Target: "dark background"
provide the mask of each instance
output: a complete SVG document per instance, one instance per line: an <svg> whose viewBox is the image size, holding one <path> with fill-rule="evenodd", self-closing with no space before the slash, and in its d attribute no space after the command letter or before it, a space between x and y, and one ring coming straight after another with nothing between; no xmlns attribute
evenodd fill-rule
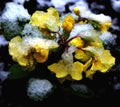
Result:
<svg viewBox="0 0 120 107"><path fill-rule="evenodd" d="M116 64L111 70L111 71L105 74L96 73L93 80L91 80L85 79L79 82L76 83L79 84L85 84L91 90L93 94L91 94L91 92L87 94L87 98L85 95L77 95L71 90L70 85L71 84L69 81L65 82L62 87L58 82L58 85L53 94L51 95L43 101L36 102L30 99L26 96L26 90L27 82L29 78L25 78L16 80L11 80L7 79L4 81L0 80L0 107L29 107L48 106L62 106L66 105L81 106L85 107L86 106L99 106L110 105L114 106L119 105L120 93L120 29L116 29L112 27L108 30L110 31L117 36L116 43L116 45L112 46L110 46L110 50L112 54L116 59ZM116 19L116 20L113 24L118 27L120 26L120 13L115 11L112 7L110 0L87 0L87 1L92 12L96 13L103 13L107 15L111 16L112 20ZM8 70L10 66L13 62L10 57L8 53L8 47L6 46L0 46L0 62L4 63L4 67L3 70L6 71ZM25 2L24 5L25 8L29 10L27 11L31 14L37 10L42 10L47 11L45 10L49 7L47 5L43 6L39 6L39 8L37 8L37 1L35 0L30 0L29 2ZM3 10L6 3L12 1L10 0L0 0L0 14L1 16ZM70 2L65 5L65 11L62 13L66 13L70 12L69 7L70 6L75 4L74 2ZM92 6L94 2L95 4L96 2L96 6ZM100 8L100 5L104 6L104 8ZM2 34L2 30L0 30L0 34ZM45 1L49 1L51 0L47 0Z"/></svg>

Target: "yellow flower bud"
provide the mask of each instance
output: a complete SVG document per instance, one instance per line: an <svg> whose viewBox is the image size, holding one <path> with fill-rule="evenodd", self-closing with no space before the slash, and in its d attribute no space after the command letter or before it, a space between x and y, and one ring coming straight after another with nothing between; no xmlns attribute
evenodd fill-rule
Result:
<svg viewBox="0 0 120 107"><path fill-rule="evenodd" d="M67 16L66 16L62 24L62 27L65 31L70 32L74 26L75 21L73 17L74 16L69 15Z"/></svg>
<svg viewBox="0 0 120 107"><path fill-rule="evenodd" d="M106 22L103 24L101 24L101 30L102 32L106 32L108 30L112 23L109 21L107 22Z"/></svg>
<svg viewBox="0 0 120 107"><path fill-rule="evenodd" d="M81 48L84 46L84 41L80 38L82 37L77 37L75 38L69 42L71 44L69 45L75 46Z"/></svg>
<svg viewBox="0 0 120 107"><path fill-rule="evenodd" d="M77 7L76 6L73 10L75 14L79 16L80 14L79 8Z"/></svg>

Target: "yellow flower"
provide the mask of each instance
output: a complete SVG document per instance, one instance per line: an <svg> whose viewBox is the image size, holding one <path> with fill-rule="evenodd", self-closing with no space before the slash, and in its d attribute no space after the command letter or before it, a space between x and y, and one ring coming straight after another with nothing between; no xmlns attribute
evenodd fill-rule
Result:
<svg viewBox="0 0 120 107"><path fill-rule="evenodd" d="M12 57L13 60L17 62L22 66L25 68L23 69L35 68L33 67L35 62L34 58L35 59L36 59L37 62L42 63L43 63L48 59L49 51L53 49L58 47L58 44L53 40L49 40L37 37L33 38L34 37L25 37L21 38L20 36L17 36L12 39L11 40L9 43L9 52Z"/></svg>
<svg viewBox="0 0 120 107"><path fill-rule="evenodd" d="M74 26L75 22L74 18L72 17L74 16L69 15L67 16L66 16L62 24L62 27L65 31L70 32Z"/></svg>
<svg viewBox="0 0 120 107"><path fill-rule="evenodd" d="M34 26L40 26L40 22L41 23L42 23L44 22L41 22L41 18L45 20L46 16L45 18L44 15L45 13L42 11L34 11L36 12L32 14L34 15L31 16L30 24L32 24ZM44 28L46 26L43 24L41 26Z"/></svg>
<svg viewBox="0 0 120 107"><path fill-rule="evenodd" d="M80 11L78 7L75 7L73 10L75 14L79 16L80 15Z"/></svg>
<svg viewBox="0 0 120 107"><path fill-rule="evenodd" d="M109 50L105 50L102 48L98 48L100 49L93 47L87 47L86 50L87 50L93 54L93 59L91 68L89 70L85 71L86 73L86 77L91 78L92 78L93 74L97 71L104 73L109 71L114 64L115 66L115 59L111 54Z"/></svg>
<svg viewBox="0 0 120 107"><path fill-rule="evenodd" d="M102 53L97 55L96 53L95 55L95 59L97 59L96 64L96 69L104 73L105 72L109 71L110 68L114 65L115 65L115 58L112 56L111 55L109 50L103 50L103 52ZM98 68L97 66L98 64Z"/></svg>
<svg viewBox="0 0 120 107"><path fill-rule="evenodd" d="M66 65L63 60L61 60L57 63L55 63L49 66L48 67L49 70L55 73L57 78L64 78L68 75L70 75L71 76L73 80L81 80L82 78L83 66L84 68L83 64L77 61L72 64L70 64Z"/></svg>
<svg viewBox="0 0 120 107"><path fill-rule="evenodd" d="M47 49L41 48L40 46L36 45L34 48L34 56L33 54L34 58L38 61L37 62L41 63L45 62L48 58L49 50Z"/></svg>
<svg viewBox="0 0 120 107"><path fill-rule="evenodd" d="M80 38L82 37L77 37L75 38L69 42L70 45L78 47L77 48L75 51L75 58L80 60L84 62L86 62L90 57L82 50L78 48L83 48L84 46L84 41Z"/></svg>
<svg viewBox="0 0 120 107"><path fill-rule="evenodd" d="M23 37L23 42L25 47L29 47L31 51L33 58L35 58L37 62L42 63L43 63L48 59L49 51L51 51L59 46L57 42L54 40L46 39L38 37Z"/></svg>
<svg viewBox="0 0 120 107"><path fill-rule="evenodd" d="M82 48L84 45L84 41L80 38L82 37L77 37L75 38L69 42L71 44L69 45L75 46L79 48Z"/></svg>
<svg viewBox="0 0 120 107"><path fill-rule="evenodd" d="M100 24L100 27L102 32L106 32L108 30L112 23L109 21L106 22L102 24Z"/></svg>
<svg viewBox="0 0 120 107"><path fill-rule="evenodd" d="M48 29L52 31L58 31L59 30L60 22L59 15L58 11L51 7L47 10L49 12L37 11L34 13L33 14L30 20L30 24L32 24L32 25L40 27L42 29Z"/></svg>
<svg viewBox="0 0 120 107"><path fill-rule="evenodd" d="M17 36L12 39L11 40L9 43L9 53L12 57L13 60L18 62L21 66L25 67L25 66L29 68L32 68L34 64L33 58L30 54L30 52L29 48L25 47L23 43L22 42L22 38L19 36Z"/></svg>
<svg viewBox="0 0 120 107"><path fill-rule="evenodd" d="M76 48L75 54L75 58L81 60L79 61L85 62L89 60L90 58L90 56L86 54L83 50L77 49Z"/></svg>
<svg viewBox="0 0 120 107"><path fill-rule="evenodd" d="M90 66L91 66L92 62L93 59L91 57L84 65L84 69L82 70L87 71Z"/></svg>

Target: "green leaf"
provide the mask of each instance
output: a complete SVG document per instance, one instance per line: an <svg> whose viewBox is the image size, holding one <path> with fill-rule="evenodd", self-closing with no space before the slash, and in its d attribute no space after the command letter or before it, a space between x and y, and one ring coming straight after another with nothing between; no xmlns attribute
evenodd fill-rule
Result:
<svg viewBox="0 0 120 107"><path fill-rule="evenodd" d="M90 98L94 97L94 93L93 90L90 89L87 85L83 84L73 83L75 84L72 83L71 85L72 93L77 96L79 96L83 98Z"/></svg>
<svg viewBox="0 0 120 107"><path fill-rule="evenodd" d="M9 69L10 73L8 76L9 79L18 79L26 77L31 73L28 71L23 71L20 65L16 64L15 64Z"/></svg>
<svg viewBox="0 0 120 107"><path fill-rule="evenodd" d="M100 30L100 23L98 21L94 20L89 20L90 24L95 28L93 29Z"/></svg>

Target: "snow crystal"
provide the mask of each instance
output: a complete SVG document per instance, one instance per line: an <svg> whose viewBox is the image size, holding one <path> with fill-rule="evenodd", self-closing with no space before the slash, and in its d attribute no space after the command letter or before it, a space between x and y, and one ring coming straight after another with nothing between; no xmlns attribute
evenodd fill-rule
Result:
<svg viewBox="0 0 120 107"><path fill-rule="evenodd" d="M3 13L1 17L2 17L2 20L6 20L5 19L12 21L16 21L17 19L21 20L25 19L29 20L30 18L30 16L27 10L27 9L24 8L23 5L20 5L13 2L8 2L8 4L7 2Z"/></svg>
<svg viewBox="0 0 120 107"><path fill-rule="evenodd" d="M79 0L51 0L51 2L55 7L58 11L62 12L65 11L65 5L70 2L74 2L74 3L78 1Z"/></svg>
<svg viewBox="0 0 120 107"><path fill-rule="evenodd" d="M105 6L100 4L97 4L96 2L92 2L94 3L91 3L90 7L91 5L91 9L97 9L104 10L105 8Z"/></svg>
<svg viewBox="0 0 120 107"><path fill-rule="evenodd" d="M20 25L23 24L30 19L30 16L27 10L27 9L24 8L23 5L20 5L13 2L8 2L7 4L6 2L5 8L2 14L0 19L1 21L0 20L1 24L1 28L3 31L3 33L6 39L9 40L13 37L20 34L21 31L23 26Z"/></svg>
<svg viewBox="0 0 120 107"><path fill-rule="evenodd" d="M26 46L31 47L35 47L37 45L44 48L45 49L50 49L58 47L58 44L53 40L44 39L39 37L33 37L35 38L31 37L23 37L23 42L25 45Z"/></svg>
<svg viewBox="0 0 120 107"><path fill-rule="evenodd" d="M71 11L72 12L74 8L75 7L79 7L86 9L88 8L88 4L87 4L86 0L78 0L80 1L76 1L74 5L70 6L69 7L69 8ZM84 7L85 7L86 8L84 8Z"/></svg>
<svg viewBox="0 0 120 107"><path fill-rule="evenodd" d="M120 0L111 0L111 4L113 9L117 12L120 12Z"/></svg>
<svg viewBox="0 0 120 107"><path fill-rule="evenodd" d="M88 36L92 36L91 31L91 30L95 29L89 24L85 24L81 25L80 24L76 24L72 30L70 34L70 37L69 38L79 35L84 38L87 36L88 38Z"/></svg>
<svg viewBox="0 0 120 107"><path fill-rule="evenodd" d="M120 30L120 26L118 25L119 21L118 18L113 18L112 20L112 24L111 28L115 30L119 30L118 31Z"/></svg>
<svg viewBox="0 0 120 107"><path fill-rule="evenodd" d="M5 39L3 35L0 35L0 46L3 46L8 44L8 41Z"/></svg>
<svg viewBox="0 0 120 107"><path fill-rule="evenodd" d="M30 0L13 0L13 2L20 4L24 4L26 2L24 1L28 1Z"/></svg>
<svg viewBox="0 0 120 107"><path fill-rule="evenodd" d="M110 32L106 32L101 35L100 36L100 37L105 45L109 44L113 44L114 45L115 44L115 40L117 36L110 33Z"/></svg>
<svg viewBox="0 0 120 107"><path fill-rule="evenodd" d="M25 36L38 37L43 37L40 35L43 35L37 27L33 26L30 24L26 24L24 27L23 32L22 30L22 35Z"/></svg>
<svg viewBox="0 0 120 107"><path fill-rule="evenodd" d="M47 6L45 5L50 6L52 5L49 1L45 0L37 0L37 3L41 6Z"/></svg>
<svg viewBox="0 0 120 107"><path fill-rule="evenodd" d="M33 79L33 78L29 80L28 84L27 95L32 99L36 101L42 101L45 97L46 99L47 95L49 95L52 91L53 85L50 83L51 82L45 79Z"/></svg>
<svg viewBox="0 0 120 107"><path fill-rule="evenodd" d="M86 1L80 0L79 2L75 2L77 3L73 6L70 6L70 9L72 12L74 7L78 7L79 8L81 17L87 18L90 19L95 20L103 24L106 22L111 22L111 17L109 16L107 16L103 14L96 14L91 12Z"/></svg>
<svg viewBox="0 0 120 107"><path fill-rule="evenodd" d="M6 79L7 79L7 77L10 73L11 72L4 71L0 71L0 80L3 81Z"/></svg>
<svg viewBox="0 0 120 107"><path fill-rule="evenodd" d="M4 67L4 63L0 63L0 80L3 81L6 79L9 73L10 72L4 71L3 72Z"/></svg>

